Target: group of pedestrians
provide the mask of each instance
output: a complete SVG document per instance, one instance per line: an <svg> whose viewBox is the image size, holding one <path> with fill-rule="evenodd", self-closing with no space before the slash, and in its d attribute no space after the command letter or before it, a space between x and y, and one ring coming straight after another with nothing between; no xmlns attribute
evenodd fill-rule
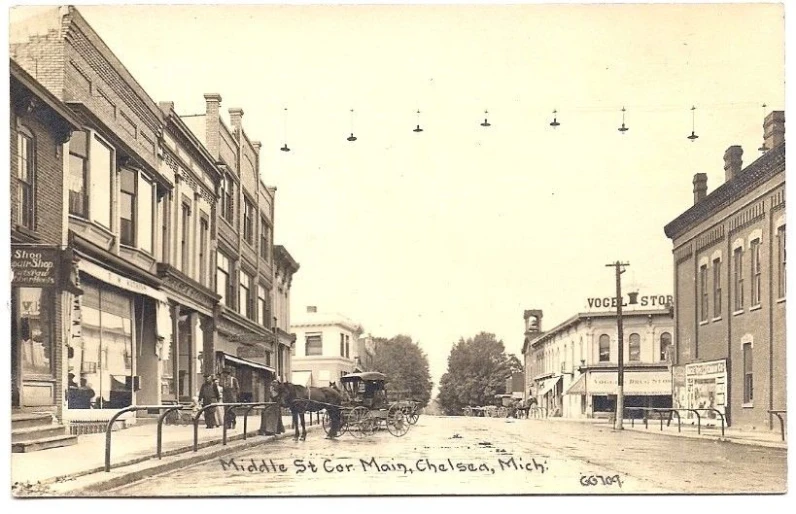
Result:
<svg viewBox="0 0 796 514"><path fill-rule="evenodd" d="M212 404L223 403L237 403L240 390L238 379L232 373L232 369L228 367L222 371L220 378L212 374L208 374L204 376L205 380L201 387L198 396L199 402L202 408ZM204 411L204 417L207 429L221 427L225 422L228 429L235 429L236 425L236 416L233 410L228 411L222 406L210 407Z"/></svg>

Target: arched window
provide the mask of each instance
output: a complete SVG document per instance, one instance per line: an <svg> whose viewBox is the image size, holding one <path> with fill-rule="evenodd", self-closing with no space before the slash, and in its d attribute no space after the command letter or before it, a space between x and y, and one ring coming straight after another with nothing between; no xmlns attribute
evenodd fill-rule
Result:
<svg viewBox="0 0 796 514"><path fill-rule="evenodd" d="M669 359L669 355L670 349L672 345L672 338L670 332L663 332L660 337L660 361L666 361Z"/></svg>
<svg viewBox="0 0 796 514"><path fill-rule="evenodd" d="M602 334L599 339L599 362L610 362L610 337L606 334Z"/></svg>
<svg viewBox="0 0 796 514"><path fill-rule="evenodd" d="M629 339L629 356L628 360L632 362L636 362L640 361L640 337L638 333L631 333Z"/></svg>

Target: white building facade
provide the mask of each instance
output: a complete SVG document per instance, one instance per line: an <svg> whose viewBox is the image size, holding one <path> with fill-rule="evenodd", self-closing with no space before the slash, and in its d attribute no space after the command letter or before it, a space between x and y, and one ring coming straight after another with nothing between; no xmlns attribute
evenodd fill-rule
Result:
<svg viewBox="0 0 796 514"><path fill-rule="evenodd" d="M573 418L610 417L615 410L618 379L618 339L616 312L591 312L577 314L549 331L527 333L523 350L529 396L536 397L539 407L547 409L547 415ZM673 342L673 319L670 309L628 311L623 314L624 352L624 385L625 407L648 407L669 408L672 404L672 384L669 357ZM626 416L634 414L630 408Z"/></svg>
<svg viewBox="0 0 796 514"><path fill-rule="evenodd" d="M296 340L292 348L291 369L291 382L302 386L325 387L339 380L343 375L357 371L362 371L359 340L363 333L361 325L340 314L326 313L319 313L316 306L308 306L306 312L292 320L290 332L295 333Z"/></svg>

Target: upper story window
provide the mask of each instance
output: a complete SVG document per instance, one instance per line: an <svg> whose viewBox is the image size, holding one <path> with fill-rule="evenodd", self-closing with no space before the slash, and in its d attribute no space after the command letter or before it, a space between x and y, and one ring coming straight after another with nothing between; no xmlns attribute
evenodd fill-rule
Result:
<svg viewBox="0 0 796 514"><path fill-rule="evenodd" d="M17 199L18 203L17 222L22 226L32 230L35 228L35 182L35 140L30 132L24 129L20 128L17 138Z"/></svg>
<svg viewBox="0 0 796 514"><path fill-rule="evenodd" d="M786 225L783 225L777 228L778 254L777 262L778 268L778 298L785 298L786 294Z"/></svg>
<svg viewBox="0 0 796 514"><path fill-rule="evenodd" d="M223 186L223 191L221 197L222 205L221 214L230 224L234 223L235 189L235 183L229 175L225 175L222 182Z"/></svg>
<svg viewBox="0 0 796 514"><path fill-rule="evenodd" d="M240 270L239 306L239 313L250 319L254 319L255 315L253 307L252 288L251 290L252 277L248 274Z"/></svg>
<svg viewBox="0 0 796 514"><path fill-rule="evenodd" d="M345 356L346 358L350 358L350 337L349 335L345 335Z"/></svg>
<svg viewBox="0 0 796 514"><path fill-rule="evenodd" d="M734 250L733 257L733 268L735 290L734 291L734 310L739 311L743 310L744 306L743 270L743 247L739 247Z"/></svg>
<svg viewBox="0 0 796 514"><path fill-rule="evenodd" d="M713 317L717 318L721 317L722 301L722 289L721 259L715 259L713 262L713 294L714 310Z"/></svg>
<svg viewBox="0 0 796 514"><path fill-rule="evenodd" d="M761 302L761 258L760 254L761 248L760 239L755 239L750 243L751 263L751 282L750 286L751 292L751 306L759 306Z"/></svg>
<svg viewBox="0 0 796 514"><path fill-rule="evenodd" d="M231 272L231 261L227 256L220 251L217 251L216 287L216 293L221 296L220 303L229 307L233 307L231 289L232 285L230 280Z"/></svg>
<svg viewBox="0 0 796 514"><path fill-rule="evenodd" d="M158 208L160 219L161 261L165 263L170 263L170 246L169 231L170 196L168 192L158 197Z"/></svg>
<svg viewBox="0 0 796 514"><path fill-rule="evenodd" d="M91 142L89 164L90 185L89 190L89 207L92 220L106 227L111 229L111 199L112 195L111 182L112 175L115 171L115 163L114 152L112 148L94 135Z"/></svg>
<svg viewBox="0 0 796 514"><path fill-rule="evenodd" d="M198 280L200 284L206 286L208 282L209 276L207 272L208 263L209 235L209 220L205 217L200 218L198 255L199 263L199 273Z"/></svg>
<svg viewBox="0 0 796 514"><path fill-rule="evenodd" d="M270 328L270 314L268 310L267 293L266 288L262 285L258 285L258 303L257 307L259 319L258 321L265 327Z"/></svg>
<svg viewBox="0 0 796 514"><path fill-rule="evenodd" d="M636 362L640 361L641 347L640 341L640 337L638 333L631 333L629 339L629 358L628 360L632 362Z"/></svg>
<svg viewBox="0 0 796 514"><path fill-rule="evenodd" d="M707 265L700 266L699 279L699 284L700 290L699 294L700 300L700 321L707 321L709 316L708 311L709 307L708 302L708 270Z"/></svg>
<svg viewBox="0 0 796 514"><path fill-rule="evenodd" d="M669 360L669 354L671 350L672 344L672 335L668 332L663 332L660 336L660 352L659 357L661 361L665 361Z"/></svg>
<svg viewBox="0 0 796 514"><path fill-rule="evenodd" d="M106 143L96 134L82 131L75 131L70 140L69 176L67 185L69 189L69 213L89 219L110 229L111 225L111 218L112 176L115 171L115 153L112 147Z"/></svg>
<svg viewBox="0 0 796 514"><path fill-rule="evenodd" d="M265 217L261 215L260 222L260 257L267 261L269 260L270 250L270 227Z"/></svg>
<svg viewBox="0 0 796 514"><path fill-rule="evenodd" d="M307 333L305 339L305 356L317 356L322 355L322 333Z"/></svg>
<svg viewBox="0 0 796 514"><path fill-rule="evenodd" d="M340 355L344 357L345 355L345 338L343 333L340 333Z"/></svg>
<svg viewBox="0 0 796 514"><path fill-rule="evenodd" d="M87 133L82 131L74 131L69 143L69 173L67 186L69 189L69 213L88 218L88 194L87 187L88 165L88 144Z"/></svg>
<svg viewBox="0 0 796 514"><path fill-rule="evenodd" d="M190 249L191 215L191 209L189 205L185 203L182 204L181 219L181 237L180 241L181 255L181 271L189 277L191 272L190 268L191 260L190 262L191 253Z"/></svg>
<svg viewBox="0 0 796 514"><path fill-rule="evenodd" d="M599 339L599 362L610 362L610 337L606 334L602 334Z"/></svg>
<svg viewBox="0 0 796 514"><path fill-rule="evenodd" d="M120 182L119 211L119 235L121 244L138 247L149 253L153 253L153 241L154 205L153 198L154 184L145 178L141 173L131 169L121 168L119 175Z"/></svg>
<svg viewBox="0 0 796 514"><path fill-rule="evenodd" d="M252 203L248 199L244 197L243 214L243 231L244 239L250 244L254 245L254 222L255 224L254 213L255 209Z"/></svg>

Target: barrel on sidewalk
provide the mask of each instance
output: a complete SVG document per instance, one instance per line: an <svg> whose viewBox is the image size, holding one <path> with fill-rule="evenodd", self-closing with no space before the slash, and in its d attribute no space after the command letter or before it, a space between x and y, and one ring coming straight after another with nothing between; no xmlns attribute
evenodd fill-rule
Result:
<svg viewBox="0 0 796 514"><path fill-rule="evenodd" d="M262 410L261 415L261 426L259 432L264 435L275 435L284 432L284 428L282 422L281 409L275 408L267 408Z"/></svg>

